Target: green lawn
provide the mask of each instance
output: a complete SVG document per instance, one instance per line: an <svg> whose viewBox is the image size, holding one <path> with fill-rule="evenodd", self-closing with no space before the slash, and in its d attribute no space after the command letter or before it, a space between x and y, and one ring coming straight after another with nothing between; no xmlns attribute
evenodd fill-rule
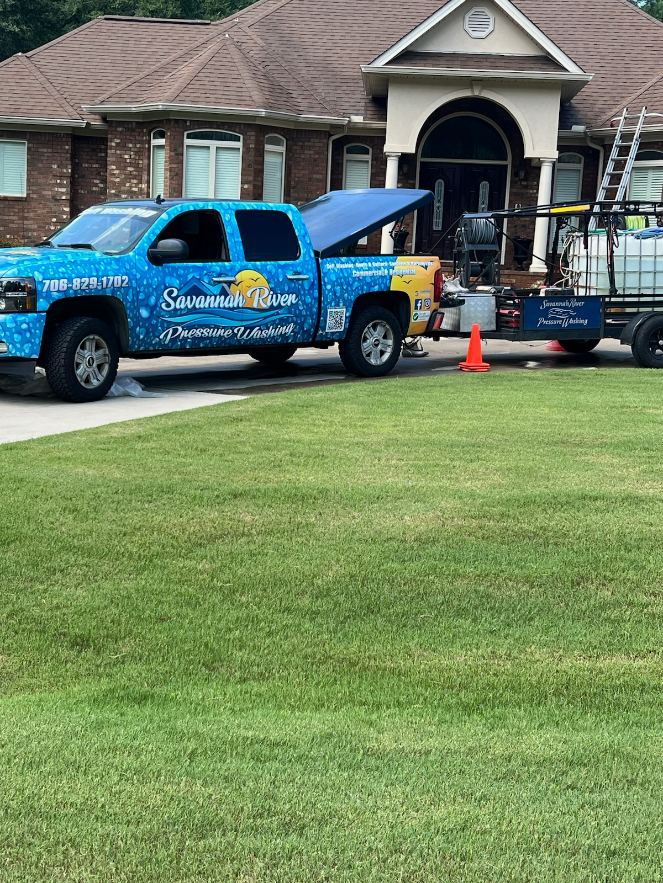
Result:
<svg viewBox="0 0 663 883"><path fill-rule="evenodd" d="M663 877L663 373L614 370L441 377L346 385L287 393L0 448L0 575L0 881L316 883L320 881L406 883L529 881L653 883Z"/></svg>

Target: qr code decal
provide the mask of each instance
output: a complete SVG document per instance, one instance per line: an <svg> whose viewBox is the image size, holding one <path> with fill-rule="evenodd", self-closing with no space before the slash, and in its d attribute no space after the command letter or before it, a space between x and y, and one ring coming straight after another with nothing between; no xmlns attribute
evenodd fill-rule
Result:
<svg viewBox="0 0 663 883"><path fill-rule="evenodd" d="M346 312L346 308L337 308L335 309L329 309L327 312L326 332L339 332L344 330L345 326Z"/></svg>

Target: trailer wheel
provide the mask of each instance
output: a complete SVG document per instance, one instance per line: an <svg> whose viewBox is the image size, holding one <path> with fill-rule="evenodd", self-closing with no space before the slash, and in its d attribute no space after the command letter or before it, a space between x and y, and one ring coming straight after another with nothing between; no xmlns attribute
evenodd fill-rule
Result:
<svg viewBox="0 0 663 883"><path fill-rule="evenodd" d="M114 332L100 320L83 317L77 317L65 321L53 329L48 339L45 365L47 379L51 388L57 397L65 401L77 403L90 402L102 399L108 392L116 379L119 357L118 345Z"/></svg>
<svg viewBox="0 0 663 883"><path fill-rule="evenodd" d="M557 341L564 350L569 353L578 354L591 352L602 341L599 339L570 339Z"/></svg>
<svg viewBox="0 0 663 883"><path fill-rule="evenodd" d="M251 348L246 352L250 357L262 364L270 366L276 366L285 363L296 353L297 346L282 346L278 347Z"/></svg>
<svg viewBox="0 0 663 883"><path fill-rule="evenodd" d="M367 306L353 315L346 337L339 344L340 357L346 370L359 376L375 377L387 375L394 367L400 356L403 338L401 326L396 316L387 309L377 306Z"/></svg>
<svg viewBox="0 0 663 883"><path fill-rule="evenodd" d="M659 316L653 316L643 322L636 332L632 344L632 353L637 364L644 368L663 368L663 315Z"/></svg>

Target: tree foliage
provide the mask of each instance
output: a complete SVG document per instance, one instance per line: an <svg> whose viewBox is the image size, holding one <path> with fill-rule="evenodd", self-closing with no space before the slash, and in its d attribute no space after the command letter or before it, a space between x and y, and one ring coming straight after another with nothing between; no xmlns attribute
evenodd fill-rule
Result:
<svg viewBox="0 0 663 883"><path fill-rule="evenodd" d="M663 0L631 0L633 3L645 12L657 19L663 21Z"/></svg>

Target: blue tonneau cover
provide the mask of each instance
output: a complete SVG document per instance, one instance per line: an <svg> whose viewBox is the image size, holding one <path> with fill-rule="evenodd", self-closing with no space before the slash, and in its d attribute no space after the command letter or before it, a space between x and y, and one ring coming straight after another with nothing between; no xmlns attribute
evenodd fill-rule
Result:
<svg viewBox="0 0 663 883"><path fill-rule="evenodd" d="M357 242L362 238L411 212L432 202L435 198L430 191L409 189L375 189L333 191L301 207L300 211L311 238L315 253L322 258L335 254L345 247Z"/></svg>

